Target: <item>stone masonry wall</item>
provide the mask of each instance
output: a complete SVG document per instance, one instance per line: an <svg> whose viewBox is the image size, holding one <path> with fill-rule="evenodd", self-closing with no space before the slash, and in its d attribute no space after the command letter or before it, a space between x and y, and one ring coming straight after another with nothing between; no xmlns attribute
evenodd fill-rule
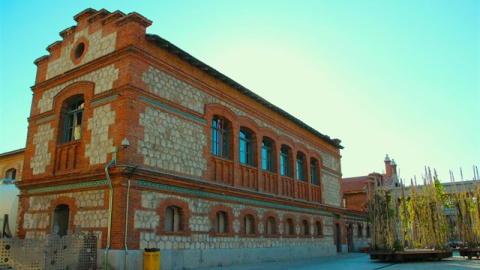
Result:
<svg viewBox="0 0 480 270"><path fill-rule="evenodd" d="M324 188L324 199L325 203L333 205L340 206L341 202L340 192L341 188L339 180L337 178L326 173L322 174L322 181Z"/></svg>
<svg viewBox="0 0 480 270"><path fill-rule="evenodd" d="M144 72L142 79L148 86L149 91L161 97L174 102L184 107L195 111L199 113L204 114L205 105L211 103L219 103L231 109L238 116L246 116L252 119L261 127L266 127L272 129L279 135L283 135L292 138L295 143L301 143L305 145L310 149L316 150L322 155L324 166L336 171L340 169L339 160L318 149L279 129L264 122L248 113L241 110L198 89L162 71L151 66L147 72Z"/></svg>
<svg viewBox="0 0 480 270"><path fill-rule="evenodd" d="M321 154L323 162L323 166L336 171L340 170L340 164L338 159L276 127L269 124L249 114L192 86L156 68L150 67L148 72L144 72L142 79L147 85L149 91L161 97L174 102L194 111L204 114L205 105L211 103L219 103L231 109L238 116L243 116L248 117L257 123L260 127L264 127L272 129L279 135L287 136L292 139L296 143L300 143ZM325 203L340 206L341 200L338 190L340 189L340 177L334 177L329 175L322 178L326 192ZM151 144L147 147L139 148L139 153L143 155L148 165L155 166L155 162L158 167L172 170L173 164L166 168L164 163L158 162L154 157L162 156L160 152L148 151L146 149L152 149L157 142L153 141L150 137ZM204 145L208 142L202 136L198 142ZM201 155L201 148L199 148L197 153L189 151L187 154Z"/></svg>
<svg viewBox="0 0 480 270"><path fill-rule="evenodd" d="M55 95L69 85L75 82L84 81L90 81L95 83L95 87L94 94L98 94L109 90L113 87L113 83L118 79L118 69L115 69L114 64L112 64L99 69L78 77L67 82L51 88L44 91L42 97L38 103L38 107L41 113L48 111L52 109L53 101Z"/></svg>
<svg viewBox="0 0 480 270"><path fill-rule="evenodd" d="M352 230L353 236L352 238L353 242L353 246L355 251L358 251L358 248L363 247L368 247L371 242L371 237L367 237L367 230L366 230L368 223L363 221L351 221L351 220L347 222L349 222L352 224L353 232ZM362 232L360 237L359 235L359 229L358 225L360 224L361 228Z"/></svg>
<svg viewBox="0 0 480 270"><path fill-rule="evenodd" d="M144 156L144 163L147 165L166 169L195 176L201 176L203 170L206 170L207 166L206 160L203 159L202 152L207 143L207 139L203 132L202 126L173 115L154 109L151 107L147 107L146 112L140 114L140 125L144 127L144 140L139 139L138 148L138 152Z"/></svg>
<svg viewBox="0 0 480 270"><path fill-rule="evenodd" d="M35 146L35 155L31 158L30 167L33 171L34 175L45 173L46 167L50 164L51 160L51 154L48 150L49 141L53 139L54 131L53 127L52 129L49 122L38 126L38 131L34 136L33 143Z"/></svg>
<svg viewBox="0 0 480 270"><path fill-rule="evenodd" d="M107 54L115 50L116 36L116 31L102 38L102 30L97 31L94 33L89 35L89 26L83 30L75 34L75 38L72 44L67 45L61 49L61 57L53 61L48 64L47 79L53 78L55 76L63 73L79 65L83 64ZM77 65L71 61L71 54L73 49L77 42L81 37L85 39L88 43L88 48L85 52L85 55Z"/></svg>
<svg viewBox="0 0 480 270"><path fill-rule="evenodd" d="M166 194L148 191L143 191L141 195L141 205L142 209L135 210L134 217L134 227L140 230L140 249L157 247L162 250L167 249L203 249L281 247L333 245L332 217L309 214L305 214L293 211L288 211L273 209L265 207L254 207L236 203L221 202ZM188 203L190 214L188 223L189 229L192 233L189 235L160 235L156 233L156 228L163 217L157 215L157 207L163 202L172 198L178 200ZM246 208L250 208L258 214L258 218L256 228L261 235L265 231L263 219L266 212L273 212L278 216L277 225L279 236L272 237L243 237L239 236L241 228L241 219L240 212ZM232 209L234 216L228 219L233 225L234 234L227 237L216 237L209 234L212 225L209 216L213 210L211 209L221 205ZM280 236L284 233L284 218L286 214L295 216L296 222L296 226L295 230L299 235L300 229L299 219L304 216L308 216L311 236L307 237L302 237L298 235L291 237L284 237ZM313 237L313 226L314 222L317 218L321 218L323 225L323 229L324 237Z"/></svg>
<svg viewBox="0 0 480 270"><path fill-rule="evenodd" d="M87 130L90 130L92 133L90 143L86 144L86 152L85 156L90 158L90 165L93 165L105 163L107 158L107 154L115 151L113 147L113 140L111 137L109 140L109 127L115 123L115 111L111 111L111 104L106 104L93 109L93 117L88 120L88 125Z"/></svg>
<svg viewBox="0 0 480 270"><path fill-rule="evenodd" d="M98 238L98 243L101 244L102 230L106 228L108 219L108 209L98 209L106 207L105 200L105 192L102 190L90 190L92 191L68 192L66 193L34 196L29 197L29 203L30 207L26 210L22 226L26 231L26 238L45 238L50 230L52 225L53 212L48 212L48 210L56 206L58 199L64 197L73 199L77 210L76 212L71 211L70 215L73 215L73 223L72 228L79 226L83 229L93 231Z"/></svg>

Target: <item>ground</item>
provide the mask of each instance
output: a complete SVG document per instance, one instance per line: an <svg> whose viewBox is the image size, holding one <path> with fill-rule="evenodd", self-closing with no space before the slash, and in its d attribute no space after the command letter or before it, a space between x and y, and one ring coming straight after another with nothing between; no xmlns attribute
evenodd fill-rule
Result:
<svg viewBox="0 0 480 270"><path fill-rule="evenodd" d="M277 269L313 270L322 269L347 270L355 269L356 270L369 270L380 269L391 270L406 269L410 270L449 269L480 269L480 259L467 260L459 256L458 252L454 252L454 256L440 261L413 262L403 263L387 263L370 260L369 255L361 253L353 253L335 256L336 257L324 257L312 259L291 261L265 263L236 266L221 267L215 268L200 268L195 270L268 270Z"/></svg>

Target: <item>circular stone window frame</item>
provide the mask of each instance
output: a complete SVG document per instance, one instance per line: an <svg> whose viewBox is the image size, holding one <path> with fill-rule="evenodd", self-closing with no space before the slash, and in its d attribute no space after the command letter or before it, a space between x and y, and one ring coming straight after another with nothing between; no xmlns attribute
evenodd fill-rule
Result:
<svg viewBox="0 0 480 270"><path fill-rule="evenodd" d="M75 43L71 51L71 55L70 56L72 62L76 65L80 64L83 59L87 53L87 52L89 48L89 43L87 39L83 37L80 37Z"/></svg>

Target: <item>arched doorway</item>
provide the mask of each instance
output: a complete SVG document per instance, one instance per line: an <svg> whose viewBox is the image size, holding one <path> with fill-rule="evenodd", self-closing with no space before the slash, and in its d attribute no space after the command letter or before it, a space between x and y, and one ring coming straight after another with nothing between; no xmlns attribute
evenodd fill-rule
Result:
<svg viewBox="0 0 480 270"><path fill-rule="evenodd" d="M353 232L353 226L354 225L350 224L348 225L347 226L347 238L348 252L353 252L354 250Z"/></svg>
<svg viewBox="0 0 480 270"><path fill-rule="evenodd" d="M338 253L342 252L341 243L341 234L340 225L337 223L335 223L335 242L337 249L337 251Z"/></svg>
<svg viewBox="0 0 480 270"><path fill-rule="evenodd" d="M66 235L69 228L70 210L68 205L64 204L59 204L61 205L57 205L54 211L53 217L52 228L52 232L56 231L55 230L55 227L58 227L58 234L60 237Z"/></svg>

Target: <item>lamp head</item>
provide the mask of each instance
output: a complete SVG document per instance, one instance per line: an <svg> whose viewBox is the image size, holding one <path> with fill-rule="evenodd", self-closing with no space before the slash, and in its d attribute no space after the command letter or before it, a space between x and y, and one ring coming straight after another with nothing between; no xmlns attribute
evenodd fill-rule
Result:
<svg viewBox="0 0 480 270"><path fill-rule="evenodd" d="M124 138L124 139L121 143L122 148L124 149L130 146L130 143L128 139L126 138Z"/></svg>

